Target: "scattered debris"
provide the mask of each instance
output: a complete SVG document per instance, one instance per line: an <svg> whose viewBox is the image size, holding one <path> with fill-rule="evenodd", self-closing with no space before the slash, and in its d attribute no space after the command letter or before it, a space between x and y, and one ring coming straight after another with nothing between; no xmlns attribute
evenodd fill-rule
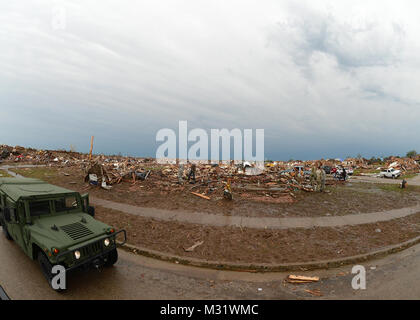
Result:
<svg viewBox="0 0 420 320"><path fill-rule="evenodd" d="M89 184L94 185L98 185L98 179L96 174L89 174L88 176Z"/></svg>
<svg viewBox="0 0 420 320"><path fill-rule="evenodd" d="M190 193L192 194L207 200L210 200L210 197L203 195L199 193L193 192Z"/></svg>
<svg viewBox="0 0 420 320"><path fill-rule="evenodd" d="M112 187L107 185L105 181L102 181L101 187L106 190L110 190Z"/></svg>
<svg viewBox="0 0 420 320"><path fill-rule="evenodd" d="M129 183L139 186L132 191L147 190L151 189L162 193L179 192L188 193L192 191L194 195L207 200L214 199L233 199L233 192L238 197L269 203L291 203L299 201L298 192L314 192L316 188L311 181L312 168L317 168L321 165L332 169L344 166L348 169L376 170L378 165L386 167L390 166L401 171L406 174L420 171L420 159L401 158L391 157L381 163L371 163L364 159L355 159L349 158L343 161L339 159L332 159L312 161L266 161L264 165L253 161L246 161L239 163L232 161L221 161L217 163L190 160L184 163L175 159L169 159L164 163L151 158L142 158L117 155L109 156L93 154L93 143L94 137L92 135L89 153L80 153L72 151L58 150L39 150L17 146L0 145L0 159L5 162L15 162L61 168L66 177L69 173L63 170L75 167L79 168L84 174L86 183L92 186L102 187L109 190L111 186L123 183ZM332 175L328 175L325 184L330 185L342 184L347 182L333 180ZM185 186L186 180L195 185L192 189ZM401 187L407 184L403 181Z"/></svg>
<svg viewBox="0 0 420 320"><path fill-rule="evenodd" d="M309 283L313 282L317 282L319 281L319 277L312 277L293 275L289 275L286 279L287 282L296 284Z"/></svg>
<svg viewBox="0 0 420 320"><path fill-rule="evenodd" d="M230 200L234 199L233 198L231 187L231 181L229 178L226 184L226 187L225 187L223 195L225 199Z"/></svg>
<svg viewBox="0 0 420 320"><path fill-rule="evenodd" d="M190 247L186 249L185 248L183 249L187 252L190 252L195 251L193 250L204 243L204 241L200 241L198 242L197 242L193 245Z"/></svg>
<svg viewBox="0 0 420 320"><path fill-rule="evenodd" d="M311 295L318 296L323 296L323 295L320 290L321 289L315 289L309 290L311 289L305 289L304 291L311 294Z"/></svg>

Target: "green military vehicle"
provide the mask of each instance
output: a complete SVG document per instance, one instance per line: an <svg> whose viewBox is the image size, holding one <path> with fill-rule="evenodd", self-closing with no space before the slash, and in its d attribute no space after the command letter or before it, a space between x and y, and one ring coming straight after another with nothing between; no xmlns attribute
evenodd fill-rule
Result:
<svg viewBox="0 0 420 320"><path fill-rule="evenodd" d="M43 273L50 285L54 276L52 269L54 265L64 266L67 271L82 267L96 266L94 267L111 266L118 260L116 237L120 232L124 235L123 244L126 240L126 230L117 231L112 227L94 219L94 208L89 205L89 199L87 194L81 195L77 192L49 184L38 179L20 178L0 178L0 221L4 233L7 239L15 241L31 259L37 259Z"/></svg>

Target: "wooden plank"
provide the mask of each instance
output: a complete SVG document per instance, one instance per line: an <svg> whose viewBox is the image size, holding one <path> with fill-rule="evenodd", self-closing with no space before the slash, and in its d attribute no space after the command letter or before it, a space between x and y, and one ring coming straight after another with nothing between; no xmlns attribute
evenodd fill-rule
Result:
<svg viewBox="0 0 420 320"><path fill-rule="evenodd" d="M199 193L193 192L191 192L192 194L207 200L210 200L210 197L208 197Z"/></svg>
<svg viewBox="0 0 420 320"><path fill-rule="evenodd" d="M314 282L315 282L319 281L319 277L311 277L303 276L293 275L289 275L288 278L288 280L297 281Z"/></svg>

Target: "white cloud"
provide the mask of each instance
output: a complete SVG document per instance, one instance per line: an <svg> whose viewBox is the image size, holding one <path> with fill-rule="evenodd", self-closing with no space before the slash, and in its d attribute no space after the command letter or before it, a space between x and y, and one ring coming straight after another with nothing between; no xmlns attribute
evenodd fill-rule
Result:
<svg viewBox="0 0 420 320"><path fill-rule="evenodd" d="M41 145L79 144L86 149L84 142L93 133L103 141L103 151L154 155L154 134L162 127L176 127L179 120L189 120L191 125L209 128L264 128L269 157L315 157L362 153L369 155L380 152L402 152L406 149L420 148L413 133L418 133L416 120L419 116L419 65L417 57L420 52L419 24L415 9L411 2L379 1L302 2L290 1L138 1L38 1L4 2L0 3L0 106L8 121L3 130L0 142ZM55 30L51 24L52 15L56 7L63 7L66 13L65 30ZM24 128L19 131L13 130L18 124Z"/></svg>

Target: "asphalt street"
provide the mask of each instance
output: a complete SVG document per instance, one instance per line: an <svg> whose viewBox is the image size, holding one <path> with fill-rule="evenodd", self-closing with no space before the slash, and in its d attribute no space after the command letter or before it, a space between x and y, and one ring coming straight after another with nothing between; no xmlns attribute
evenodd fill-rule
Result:
<svg viewBox="0 0 420 320"><path fill-rule="evenodd" d="M119 250L120 258L115 267L99 270L77 271L67 276L67 290L62 293L55 293L48 285L42 274L36 261L30 260L14 242L6 240L2 234L0 240L0 285L4 288L11 299L208 299L420 299L420 244L399 253L363 264L367 272L366 283L366 290L353 290L351 283L354 276L351 272L353 266L346 266L338 269L307 271L298 273L304 275L318 276L322 279L316 283L300 285L287 284L284 280L288 273L256 273L223 271L191 267L152 259ZM323 296L317 296L310 293L317 288Z"/></svg>

